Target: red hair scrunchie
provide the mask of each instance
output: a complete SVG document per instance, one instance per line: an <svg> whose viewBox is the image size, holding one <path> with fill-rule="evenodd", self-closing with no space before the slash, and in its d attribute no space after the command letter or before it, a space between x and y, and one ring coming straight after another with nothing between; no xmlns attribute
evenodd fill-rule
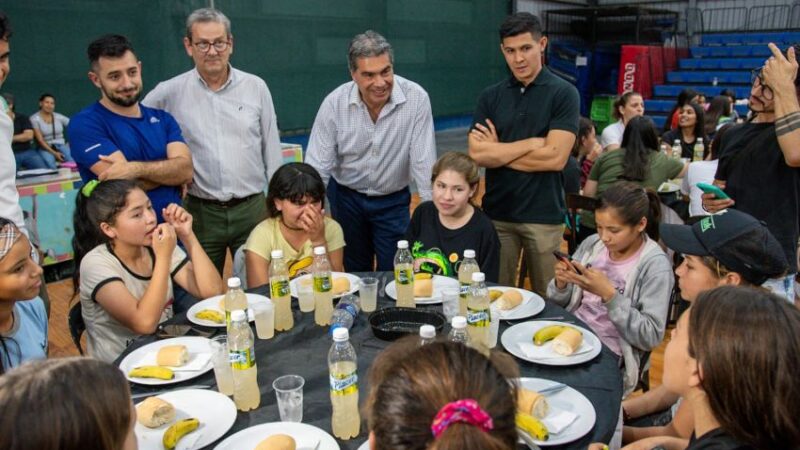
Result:
<svg viewBox="0 0 800 450"><path fill-rule="evenodd" d="M486 411L481 408L476 400L472 399L464 399L448 403L441 408L434 418L431 426L431 430L434 438L438 438L451 424L459 422L466 423L477 427L486 432L490 431L494 428L492 419Z"/></svg>

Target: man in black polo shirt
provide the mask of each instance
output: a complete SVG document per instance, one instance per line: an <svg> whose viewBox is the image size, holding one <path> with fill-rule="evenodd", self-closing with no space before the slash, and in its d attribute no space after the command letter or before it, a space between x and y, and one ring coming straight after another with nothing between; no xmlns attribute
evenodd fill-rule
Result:
<svg viewBox="0 0 800 450"><path fill-rule="evenodd" d="M547 44L539 19L530 13L517 13L508 17L500 27L501 50L512 74L509 78L489 87L480 95L474 117L474 127L469 134L469 153L481 166L486 167L486 192L482 201L483 209L493 220L501 242L500 271L500 285L513 285L521 247L525 250L526 260L533 290L541 295L545 294L547 282L553 278L555 261L551 253L561 245L565 204L560 172L565 165L576 137L579 115L579 97L575 87L550 72L542 63L542 56Z"/></svg>

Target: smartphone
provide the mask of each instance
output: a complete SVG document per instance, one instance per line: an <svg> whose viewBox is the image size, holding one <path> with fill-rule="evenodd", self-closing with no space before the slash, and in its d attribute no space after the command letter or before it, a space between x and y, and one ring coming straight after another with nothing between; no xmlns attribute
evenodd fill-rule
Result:
<svg viewBox="0 0 800 450"><path fill-rule="evenodd" d="M714 185L700 182L695 185L705 193L714 194L717 199L728 199L730 198L723 190L718 187Z"/></svg>
<svg viewBox="0 0 800 450"><path fill-rule="evenodd" d="M562 252L558 251L554 251L553 254L555 258L566 263L572 267L579 275L583 275L582 271L579 270L572 262L572 260L570 256Z"/></svg>

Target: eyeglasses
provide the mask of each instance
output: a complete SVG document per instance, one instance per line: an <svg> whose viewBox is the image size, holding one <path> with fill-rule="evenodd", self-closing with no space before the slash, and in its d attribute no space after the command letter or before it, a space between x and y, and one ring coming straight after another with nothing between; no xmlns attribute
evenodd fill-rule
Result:
<svg viewBox="0 0 800 450"><path fill-rule="evenodd" d="M756 81L758 81L758 85L761 86L761 91L764 99L768 100L772 100L774 96L772 89L764 83L762 71L763 70L763 66L758 68L751 71L751 85L756 88Z"/></svg>
<svg viewBox="0 0 800 450"><path fill-rule="evenodd" d="M222 52L226 50L231 43L228 41L216 41L211 43L204 41L198 42L193 44L196 48L202 52L207 53L212 47L218 52Z"/></svg>

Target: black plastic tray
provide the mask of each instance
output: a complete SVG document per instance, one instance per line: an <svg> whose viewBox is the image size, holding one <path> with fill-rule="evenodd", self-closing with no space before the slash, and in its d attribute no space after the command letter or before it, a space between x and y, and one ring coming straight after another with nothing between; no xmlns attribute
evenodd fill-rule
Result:
<svg viewBox="0 0 800 450"><path fill-rule="evenodd" d="M411 308L393 307L389 307L373 312L369 317L369 321L374 335L378 338L383 340L392 341L409 334L418 334L420 326L425 325L433 325L437 331L437 335L441 335L446 319L443 314L435 311Z"/></svg>

